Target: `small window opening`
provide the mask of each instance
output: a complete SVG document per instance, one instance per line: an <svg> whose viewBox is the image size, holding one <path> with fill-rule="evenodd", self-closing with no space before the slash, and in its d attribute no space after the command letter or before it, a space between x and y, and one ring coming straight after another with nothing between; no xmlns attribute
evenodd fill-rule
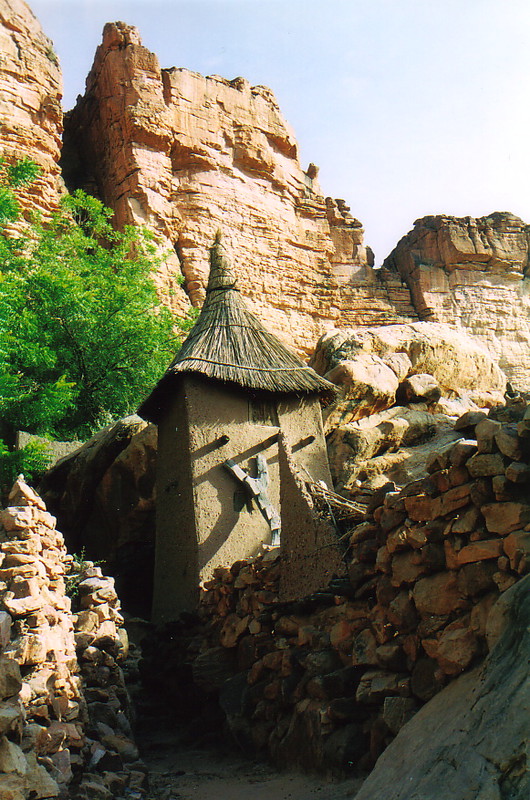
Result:
<svg viewBox="0 0 530 800"><path fill-rule="evenodd" d="M258 398L253 398L249 404L249 421L259 425L263 425L279 427L279 421L276 402L272 400Z"/></svg>

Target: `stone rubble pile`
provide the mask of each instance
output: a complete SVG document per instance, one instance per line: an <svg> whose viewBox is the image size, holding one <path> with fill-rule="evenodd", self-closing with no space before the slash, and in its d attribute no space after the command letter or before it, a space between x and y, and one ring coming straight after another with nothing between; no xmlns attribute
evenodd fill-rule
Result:
<svg viewBox="0 0 530 800"><path fill-rule="evenodd" d="M517 401L507 408L465 413L455 425L462 438L430 459L427 476L398 490L392 483L375 491L359 485L355 499L367 507L366 519L351 530L346 577L335 578L326 589L296 602L280 603L277 599L282 560L275 550L251 563L239 562L229 568L218 568L212 580L205 584L201 610L206 623L201 641L196 637L193 671L196 682L208 691L219 688L221 705L236 740L269 752L276 762L313 769L341 772L370 766L414 712L456 676L484 658L495 635L490 611L499 596L530 569L530 408Z"/></svg>
<svg viewBox="0 0 530 800"><path fill-rule="evenodd" d="M23 800L27 798L76 797L80 800L119 797L127 786L129 798L142 797L145 773L131 735L128 700L119 663L126 655L127 646L112 578L103 577L100 568L68 556L62 534L55 529L56 521L37 494L19 478L9 496L9 506L0 512L0 800ZM79 611L72 615L72 598Z"/></svg>

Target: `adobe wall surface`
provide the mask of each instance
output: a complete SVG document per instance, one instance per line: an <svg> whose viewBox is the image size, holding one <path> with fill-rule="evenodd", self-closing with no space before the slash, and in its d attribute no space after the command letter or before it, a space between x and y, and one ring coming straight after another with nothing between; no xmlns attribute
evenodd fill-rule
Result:
<svg viewBox="0 0 530 800"><path fill-rule="evenodd" d="M240 481L223 464L230 458L252 478L257 478L256 456L262 456L266 459L269 483L266 494L275 513L282 516L291 514L288 532L293 536L298 520L293 521L291 505L297 498L294 488L290 493L281 488L278 439L281 432L293 454L292 460L302 475L307 469L315 481L322 480L331 486L319 401L317 397L276 399L270 401L277 412L276 424L262 424L253 419L253 397L239 388L185 375L181 382L173 405L159 425L159 444L157 470L157 535L153 618L157 621L174 620L182 609L192 610L197 605L200 582L210 580L216 567L257 556L263 543L271 544L271 527Z"/></svg>
<svg viewBox="0 0 530 800"><path fill-rule="evenodd" d="M250 422L250 396L242 390L209 381L202 382L186 376L185 381L190 433L190 449L200 571L200 580L209 580L215 567L257 554L262 542L271 542L271 529L254 501L249 508L244 501L244 487L223 465L227 459L231 459L252 477L257 477L255 459L259 454L266 459L269 479L268 497L274 509L279 514L278 427ZM217 444L221 436L228 436L226 444Z"/></svg>
<svg viewBox="0 0 530 800"><path fill-rule="evenodd" d="M282 522L281 551L284 566L279 593L281 599L291 599L301 597L327 583L342 566L341 558L334 533L326 522L320 519L305 485L308 480L315 483L322 482L331 489L332 483L323 428L321 407L318 397L302 398L297 404L279 403L280 432L279 447L280 501Z"/></svg>
<svg viewBox="0 0 530 800"><path fill-rule="evenodd" d="M291 448L283 435L279 441L280 486L282 522L281 554L282 566L279 593L280 600L290 600L303 597L327 584L337 573L344 574L344 566L335 530L329 521L321 518L307 488L308 473L298 467Z"/></svg>
<svg viewBox="0 0 530 800"><path fill-rule="evenodd" d="M173 402L158 426L156 469L156 528L152 619L158 621L176 618L182 609L191 610L197 603L199 567L197 549L198 538L194 510L194 495L191 466L188 411L183 383L175 391Z"/></svg>
<svg viewBox="0 0 530 800"><path fill-rule="evenodd" d="M305 477L309 477L314 481L324 481L328 487L332 487L331 477L326 449L322 418L322 410L320 401L318 397L299 397L295 403L291 400L282 401L278 402L278 413L281 432L291 451L293 459L298 469Z"/></svg>

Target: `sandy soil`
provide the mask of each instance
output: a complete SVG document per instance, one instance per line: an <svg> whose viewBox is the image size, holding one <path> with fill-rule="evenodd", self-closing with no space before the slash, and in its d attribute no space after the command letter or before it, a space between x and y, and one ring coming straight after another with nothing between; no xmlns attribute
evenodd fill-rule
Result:
<svg viewBox="0 0 530 800"><path fill-rule="evenodd" d="M200 748L183 746L177 735L162 731L158 734L151 732L142 743L142 756L150 770L150 785L149 800L344 800L354 797L363 780L355 779L338 782L327 782L311 776L293 773L279 773L267 765L243 758L228 752L222 752L219 747Z"/></svg>

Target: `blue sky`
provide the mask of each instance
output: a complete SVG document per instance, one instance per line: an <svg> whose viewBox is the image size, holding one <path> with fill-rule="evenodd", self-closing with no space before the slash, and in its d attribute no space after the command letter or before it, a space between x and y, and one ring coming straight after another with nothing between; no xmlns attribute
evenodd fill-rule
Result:
<svg viewBox="0 0 530 800"><path fill-rule="evenodd" d="M458 216L482 216L495 211L509 210L530 222L530 1L522 0L261 0L28 0L48 36L53 39L64 73L66 110L83 88L105 22L120 19L139 28L144 45L156 52L163 67L177 66L230 78L242 75L253 84L265 84L274 91L283 113L296 132L304 168L311 160L320 166L319 180L326 195L344 198L366 229L366 241L374 248L378 265L419 216L442 213Z"/></svg>

